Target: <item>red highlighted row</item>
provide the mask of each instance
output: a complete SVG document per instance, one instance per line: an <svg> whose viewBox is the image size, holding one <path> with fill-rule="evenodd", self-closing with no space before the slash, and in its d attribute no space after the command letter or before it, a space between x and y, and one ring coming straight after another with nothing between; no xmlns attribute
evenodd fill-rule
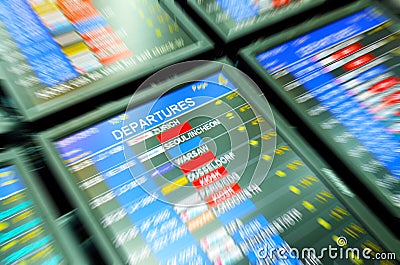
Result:
<svg viewBox="0 0 400 265"><path fill-rule="evenodd" d="M400 104L400 91L398 91L384 98L382 101L384 104L384 105L388 106L398 104Z"/></svg>
<svg viewBox="0 0 400 265"><path fill-rule="evenodd" d="M74 23L93 18L99 16L101 16L100 12L98 11L91 1L92 0L57 0L57 4L69 20Z"/></svg>
<svg viewBox="0 0 400 265"><path fill-rule="evenodd" d="M274 8L278 8L288 4L292 1L290 0L273 0L273 6Z"/></svg>
<svg viewBox="0 0 400 265"><path fill-rule="evenodd" d="M365 55L360 57L348 63L343 66L346 71L351 71L356 69L370 62L375 59L375 56L371 54L367 54Z"/></svg>
<svg viewBox="0 0 400 265"><path fill-rule="evenodd" d="M197 157L186 163L181 165L180 168L182 171L182 172L186 174L202 166L211 162L216 158L214 154L210 151L207 152Z"/></svg>
<svg viewBox="0 0 400 265"><path fill-rule="evenodd" d="M375 84L369 88L369 91L373 93L377 93L382 92L400 83L400 79L398 77L394 76L385 79Z"/></svg>
<svg viewBox="0 0 400 265"><path fill-rule="evenodd" d="M359 43L353 43L355 44L350 45L345 48L340 50L330 56L334 59L332 60L338 60L343 59L343 58L348 56L358 51L364 47Z"/></svg>
<svg viewBox="0 0 400 265"><path fill-rule="evenodd" d="M182 124L174 127L156 136L161 143L164 143L186 132L192 129L191 125L187 122L186 122Z"/></svg>
<svg viewBox="0 0 400 265"><path fill-rule="evenodd" d="M233 197L237 194L242 191L241 187L236 183L229 185L209 196L205 198L206 203L211 207L214 207L224 202Z"/></svg>
<svg viewBox="0 0 400 265"><path fill-rule="evenodd" d="M198 190L199 190L209 185L218 181L228 175L228 172L223 166L206 174L192 182L192 185Z"/></svg>

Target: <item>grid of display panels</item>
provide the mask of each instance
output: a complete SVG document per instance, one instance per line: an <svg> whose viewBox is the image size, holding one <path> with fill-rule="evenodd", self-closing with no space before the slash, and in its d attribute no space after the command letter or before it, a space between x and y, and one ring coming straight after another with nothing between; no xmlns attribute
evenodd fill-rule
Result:
<svg viewBox="0 0 400 265"><path fill-rule="evenodd" d="M41 134L38 140L50 165L68 194L82 213L99 246L113 264L254 264L269 262L273 264L330 263L330 257L306 255L298 259L286 253L283 257L265 256L260 249L314 248L318 252L331 246L345 253L339 264L361 264L363 257L356 252L367 248L371 250L371 260L377 253L395 251L399 244L346 186L287 125L275 111L276 129L270 115L262 108L265 98L253 89L246 80L239 78L237 73L219 66L211 67L207 66L193 71L183 78L178 77L164 85L152 87L136 97L140 104L125 112L129 99L114 103L87 115ZM244 180L263 174L267 177L261 185L242 185ZM271 141L277 141L274 148L265 150L260 146ZM169 89L193 78L200 81L179 85L174 91ZM141 111L144 105L152 105L152 112ZM197 206L176 206L176 201ZM272 159L275 155L270 172L266 170ZM135 120L127 124L123 122L133 116ZM246 149L250 151L248 158L242 155ZM241 122L239 126L234 126L236 120ZM389 260L387 264L396 264Z"/></svg>

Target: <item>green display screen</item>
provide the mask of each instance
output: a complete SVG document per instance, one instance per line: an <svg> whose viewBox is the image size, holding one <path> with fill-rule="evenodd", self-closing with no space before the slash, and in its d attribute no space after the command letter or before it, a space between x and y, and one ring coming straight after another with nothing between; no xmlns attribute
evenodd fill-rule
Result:
<svg viewBox="0 0 400 265"><path fill-rule="evenodd" d="M341 264L360 264L368 258L361 253L368 252L370 260L387 250L371 235L363 222L357 219L347 204L355 195L327 168L323 167L316 170L303 154L309 151L297 149L296 144L285 131L286 125L279 119L276 130L273 121L257 103L266 100L231 73L222 70L207 74L200 74L200 81L181 86L174 91L164 94L156 100L149 99L120 115L101 116L102 120L66 135L52 137L52 149L58 156L56 163L68 169L64 175L69 186L80 194L79 199L85 207L87 215L96 222L100 230L112 245L111 251L118 254L121 263L138 264L331 264L333 257L323 251L331 248ZM267 176L260 185L245 185L253 176ZM294 248L299 251L299 256L281 250ZM340 188L334 190L325 184L333 182ZM306 248L314 248L315 254L303 253ZM349 201L338 200L337 191ZM386 257L387 264L394 264Z"/></svg>

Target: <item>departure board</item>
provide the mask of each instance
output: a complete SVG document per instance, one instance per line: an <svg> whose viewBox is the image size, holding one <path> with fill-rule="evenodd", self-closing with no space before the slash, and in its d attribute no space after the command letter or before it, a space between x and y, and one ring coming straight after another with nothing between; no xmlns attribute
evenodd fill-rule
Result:
<svg viewBox="0 0 400 265"><path fill-rule="evenodd" d="M302 35L289 40L284 36L273 45L262 44L257 47L251 47L245 52L247 60L269 81L273 84L276 90L336 152L387 206L395 216L400 217L400 150L399 95L400 73L399 69L400 57L399 23L387 15L380 7L370 6L336 21L309 32L298 30Z"/></svg>
<svg viewBox="0 0 400 265"><path fill-rule="evenodd" d="M2 163L0 167L0 259L0 263L5 265L14 264L68 264L66 259L55 240L52 232L40 211L36 201L31 194L31 190L26 185L15 165L8 165L6 166Z"/></svg>
<svg viewBox="0 0 400 265"><path fill-rule="evenodd" d="M272 24L318 5L324 2L324 0L236 0L189 0L188 2L192 8L198 12L213 28L219 35L226 42L236 39L268 25Z"/></svg>
<svg viewBox="0 0 400 265"><path fill-rule="evenodd" d="M148 74L161 67L205 51L210 48L210 44L190 21L178 10L172 14L163 9L156 0L137 1L125 0L116 2L101 0L75 0L71 1L59 0L9 0L0 2L0 34L2 41L0 48L2 58L5 62L3 69L7 78L6 89L15 98L24 115L30 120L38 118L115 87L134 79Z"/></svg>
<svg viewBox="0 0 400 265"><path fill-rule="evenodd" d="M98 225L91 228L99 243L110 253L117 253L118 264L328 264L333 260L327 255L310 254L298 255L283 251L280 256L270 250L296 248L301 253L304 248L312 247L318 253L331 246L342 252L341 264L360 264L364 258L356 253L367 249L371 259L385 250L385 246L370 233L368 228L353 215L353 209L358 209L357 214L366 211L354 206L355 196L334 173L322 163L315 167L309 161L319 161L316 157L306 158L311 151L304 147L277 115L277 130L271 117L265 110L256 108L266 99L239 78L236 72L218 69L214 72L200 71L193 74L198 81L179 86L155 99L140 98L140 104L124 113L127 102L118 102L88 116L42 134L39 138L53 167L75 201L90 220ZM259 185L245 182L255 176L267 176ZM377 261L370 264L396 264L393 255L391 260ZM380 228L374 231L382 236L387 234ZM151 106L151 112L143 111L144 106ZM111 114L119 109L120 115ZM82 128L83 121L90 125ZM369 214L367 221L374 218Z"/></svg>

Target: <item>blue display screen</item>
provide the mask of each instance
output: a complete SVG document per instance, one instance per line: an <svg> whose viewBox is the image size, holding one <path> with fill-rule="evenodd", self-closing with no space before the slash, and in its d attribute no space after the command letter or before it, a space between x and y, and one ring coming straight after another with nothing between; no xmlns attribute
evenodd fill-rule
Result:
<svg viewBox="0 0 400 265"><path fill-rule="evenodd" d="M393 21L378 8L374 7L369 7L351 15L256 55L257 62L282 85L282 90L290 96L294 102L301 106L308 115L320 118L318 127L329 128L329 122L342 124L347 131L335 135L333 131L327 129L325 133L331 135L334 140L348 143L343 148L348 149L349 154L363 163L364 170L378 175L378 164L383 165L389 172L391 177L400 178L400 145L399 100L400 80L398 47L400 43L397 32L398 28L393 27ZM357 139L361 146L355 145L347 139L353 138ZM367 150L374 158L368 159L364 155ZM324 116L325 110L329 112L331 116Z"/></svg>
<svg viewBox="0 0 400 265"><path fill-rule="evenodd" d="M217 5L233 20L238 23L254 18L269 11L273 11L292 4L306 1L290 0L216 0Z"/></svg>
<svg viewBox="0 0 400 265"><path fill-rule="evenodd" d="M35 203L27 191L27 189L20 176L15 166L0 167L0 254L0 263L5 265L14 264L65 264L65 259L54 243L54 238L49 232L44 223L43 218L36 209Z"/></svg>

